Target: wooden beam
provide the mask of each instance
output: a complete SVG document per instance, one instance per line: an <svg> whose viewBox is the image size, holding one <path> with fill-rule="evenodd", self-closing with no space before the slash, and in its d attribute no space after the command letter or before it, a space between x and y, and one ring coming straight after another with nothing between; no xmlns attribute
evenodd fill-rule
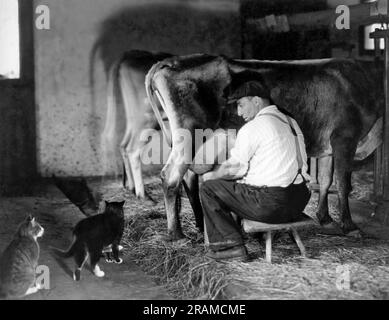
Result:
<svg viewBox="0 0 389 320"><path fill-rule="evenodd" d="M340 16L336 12L334 8L330 10L315 11L306 13L302 13L286 16L289 25L290 31L297 31L311 29L315 29L329 27L335 27L336 19ZM350 12L350 25L361 25L361 21L367 21L370 17L372 11L372 7L373 3L366 3L362 4L349 6ZM248 19L246 22L248 27L255 27L257 32L268 32L272 30L266 30L263 26L263 19L266 17L259 19Z"/></svg>
<svg viewBox="0 0 389 320"><path fill-rule="evenodd" d="M189 0L182 3L197 10L217 11L220 12L232 12L239 13L240 7L240 0L215 0L211 1L207 0ZM177 4L176 0L171 1L173 4ZM162 3L165 4L167 0L163 0Z"/></svg>
<svg viewBox="0 0 389 320"><path fill-rule="evenodd" d="M389 30L377 30L371 33L370 34L370 38L377 39L379 39L389 37Z"/></svg>
<svg viewBox="0 0 389 320"><path fill-rule="evenodd" d="M359 25L363 25L380 24L388 24L389 22L389 17L386 15L375 15L368 17L360 21Z"/></svg>

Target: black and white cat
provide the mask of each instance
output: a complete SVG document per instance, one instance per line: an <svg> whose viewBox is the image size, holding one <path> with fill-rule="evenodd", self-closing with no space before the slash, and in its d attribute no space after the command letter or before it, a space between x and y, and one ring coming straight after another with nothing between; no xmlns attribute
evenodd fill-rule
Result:
<svg viewBox="0 0 389 320"><path fill-rule="evenodd" d="M37 239L43 235L44 230L40 224L30 215L19 227L17 232L13 240L2 254L0 262L0 297L5 298L18 298L35 293L41 288L36 282L36 270L38 263L40 252L40 248Z"/></svg>
<svg viewBox="0 0 389 320"><path fill-rule="evenodd" d="M89 217L80 221L75 227L73 231L73 241L70 247L67 251L63 251L53 248L59 255L65 258L74 257L76 264L76 268L73 275L74 280L79 281L81 277L81 271L89 256L92 272L98 277L104 277L105 274L98 265L103 249L111 245L113 257L113 262L120 264L123 260L119 258L119 246L124 230L124 213L123 208L125 201L121 202L105 202L106 206L103 213Z"/></svg>

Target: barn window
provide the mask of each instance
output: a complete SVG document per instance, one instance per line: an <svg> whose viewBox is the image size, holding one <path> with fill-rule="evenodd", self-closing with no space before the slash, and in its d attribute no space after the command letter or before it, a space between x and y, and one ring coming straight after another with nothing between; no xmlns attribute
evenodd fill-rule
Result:
<svg viewBox="0 0 389 320"><path fill-rule="evenodd" d="M0 79L20 79L20 55L19 22L19 0L0 0Z"/></svg>
<svg viewBox="0 0 389 320"><path fill-rule="evenodd" d="M376 28L380 29L382 28L381 24L375 24L365 27L364 36L364 49L367 50L374 50L374 39L370 38L370 33L375 31ZM385 45L384 43L384 39L381 39L380 42L380 49L383 50ZM384 29L387 29L386 25L383 25Z"/></svg>
<svg viewBox="0 0 389 320"><path fill-rule="evenodd" d="M366 26L361 26L360 31L360 43L359 41L360 47L360 54L365 54L369 55L374 54L374 39L370 38L370 33L374 32L377 28L380 29L386 29L389 27L385 24L378 23ZM379 0L381 1L373 0L362 0L361 3L375 3L372 7L371 12L372 15L385 15L387 12L387 0ZM385 44L384 38L379 41L379 46L381 50L384 50Z"/></svg>

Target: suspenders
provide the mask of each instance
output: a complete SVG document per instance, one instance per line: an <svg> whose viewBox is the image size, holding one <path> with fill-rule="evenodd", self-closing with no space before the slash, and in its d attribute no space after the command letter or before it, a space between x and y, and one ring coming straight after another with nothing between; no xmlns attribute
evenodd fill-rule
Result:
<svg viewBox="0 0 389 320"><path fill-rule="evenodd" d="M284 119L277 115L270 113L265 113L258 116L261 116L268 115L276 118L282 122L289 125L293 135L294 135L295 139L296 151L298 165L298 169L297 174L293 181L292 181L291 185L294 183L298 176L299 174L302 177L304 182L307 182L302 174L303 161L297 133L293 125L292 121L290 117L286 115L284 116L288 119L287 120L286 122Z"/></svg>

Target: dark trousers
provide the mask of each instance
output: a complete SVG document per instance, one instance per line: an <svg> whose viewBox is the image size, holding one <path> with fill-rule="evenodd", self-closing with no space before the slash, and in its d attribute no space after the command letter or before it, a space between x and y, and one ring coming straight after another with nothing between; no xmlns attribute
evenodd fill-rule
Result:
<svg viewBox="0 0 389 320"><path fill-rule="evenodd" d="M209 242L210 249L217 251L243 244L243 239L240 231L240 227L235 221L230 211L242 218L271 224L286 223L301 220L303 216L302 212L310 199L311 194L305 183L297 185L292 185L286 188L276 187L266 187L260 188L225 180L210 180L203 183L200 189L200 197L203 208L206 230Z"/></svg>

